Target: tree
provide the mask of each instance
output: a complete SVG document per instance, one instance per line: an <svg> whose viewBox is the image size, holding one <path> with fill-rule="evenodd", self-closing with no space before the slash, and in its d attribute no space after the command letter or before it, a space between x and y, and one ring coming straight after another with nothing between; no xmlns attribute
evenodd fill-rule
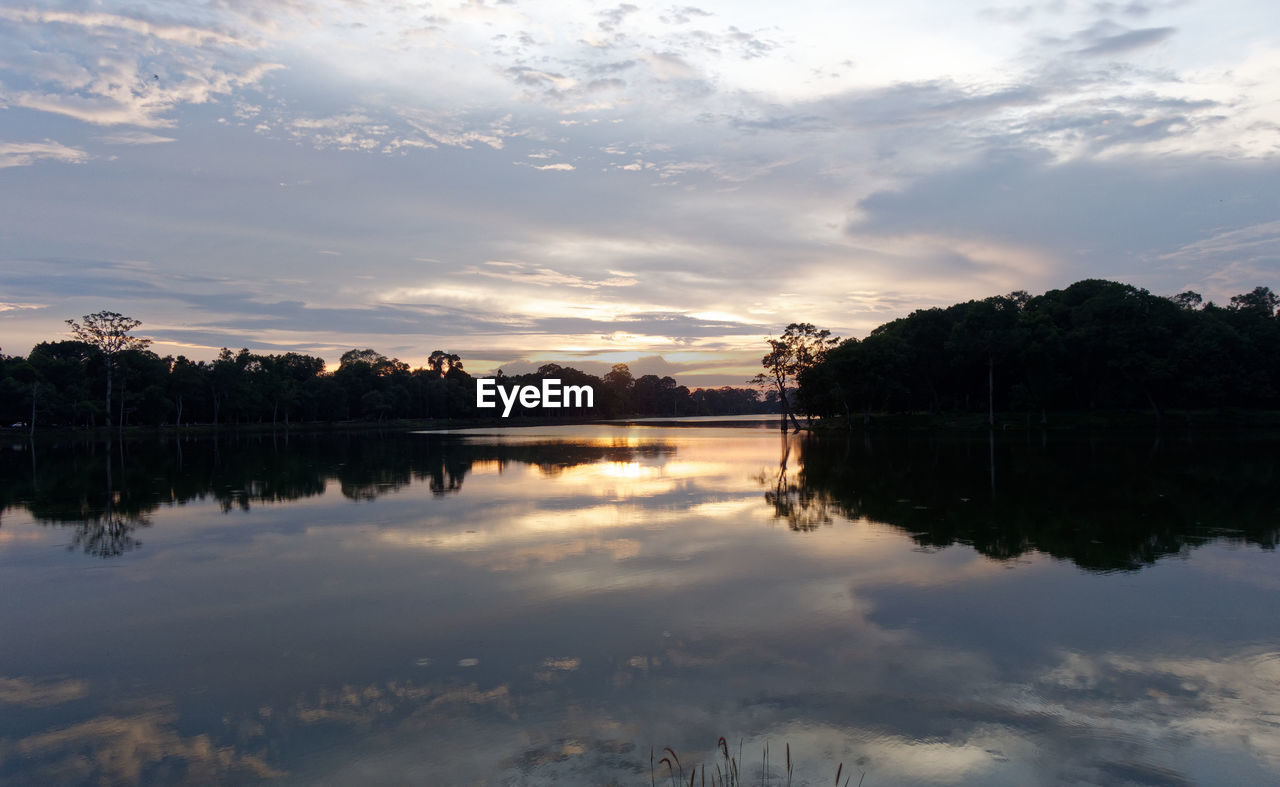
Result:
<svg viewBox="0 0 1280 787"><path fill-rule="evenodd" d="M434 350L428 358L427 368L438 375L442 377L446 376L455 369L461 372L463 365L459 355L447 353L440 350Z"/></svg>
<svg viewBox="0 0 1280 787"><path fill-rule="evenodd" d="M783 428L789 415L796 433L801 429L788 401L787 392L788 381L797 380L801 373L821 362L829 350L839 342L838 337L832 337L830 331L825 329L820 330L810 323L793 323L788 325L779 339L767 339L771 351L762 357L764 372L755 376L750 382L757 385L776 385L782 409Z"/></svg>
<svg viewBox="0 0 1280 787"><path fill-rule="evenodd" d="M1027 302L1026 293L1018 291L1005 297L997 296L978 301L971 301L958 307L959 319L953 324L949 338L944 346L952 356L973 366L985 365L987 384L988 426L994 427L994 370L998 357L1008 352L1021 307Z"/></svg>
<svg viewBox="0 0 1280 787"><path fill-rule="evenodd" d="M202 362L193 362L180 354L172 363L167 381L171 397L174 401L176 413L175 424L181 426L185 403L189 400L197 400L205 387L210 368Z"/></svg>
<svg viewBox="0 0 1280 787"><path fill-rule="evenodd" d="M612 366L611 370L602 377L604 400L601 404L609 415L627 414L632 410L631 403L631 394L635 381L626 363L617 363Z"/></svg>
<svg viewBox="0 0 1280 787"><path fill-rule="evenodd" d="M116 357L123 351L144 349L152 343L150 338L130 336L129 333L141 325L141 321L110 311L100 311L83 317L84 323L80 324L72 320L65 320L75 338L96 348L104 358L106 370L106 419L109 426L111 415L112 373Z"/></svg>
<svg viewBox="0 0 1280 787"><path fill-rule="evenodd" d="M1235 310L1248 311L1268 318L1273 316L1280 305L1280 298L1267 287L1259 286L1250 292L1230 297L1231 308Z"/></svg>
<svg viewBox="0 0 1280 787"><path fill-rule="evenodd" d="M29 426L29 437L34 437L36 424L38 399L40 390L44 383L43 377L38 370L27 361L18 361L9 371L10 376L20 384L29 388L31 403Z"/></svg>
<svg viewBox="0 0 1280 787"><path fill-rule="evenodd" d="M1192 290L1187 290L1172 297L1171 300L1181 308L1189 311L1193 311L1201 308L1204 302L1202 295Z"/></svg>

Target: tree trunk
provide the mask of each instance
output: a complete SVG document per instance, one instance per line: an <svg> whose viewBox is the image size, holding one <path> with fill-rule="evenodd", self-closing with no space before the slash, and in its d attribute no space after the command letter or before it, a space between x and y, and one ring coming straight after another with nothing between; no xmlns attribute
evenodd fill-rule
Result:
<svg viewBox="0 0 1280 787"><path fill-rule="evenodd" d="M106 403L105 416L106 426L110 428L111 395L112 391L112 373L113 359L109 356L105 356L106 364L106 394L105 405Z"/></svg>
<svg viewBox="0 0 1280 787"><path fill-rule="evenodd" d="M34 437L36 422L37 408L38 382L33 382L31 391L32 405L29 427L29 437Z"/></svg>
<svg viewBox="0 0 1280 787"><path fill-rule="evenodd" d="M1159 405L1151 394L1149 390L1144 387L1143 392L1148 401L1151 406L1156 417L1157 424L1163 423L1163 412Z"/></svg>
<svg viewBox="0 0 1280 787"><path fill-rule="evenodd" d="M993 358L990 353L988 356L988 393L989 415L989 426L994 427L994 418L993 391L994 387L993 366Z"/></svg>
<svg viewBox="0 0 1280 787"><path fill-rule="evenodd" d="M177 399L176 426L179 427L181 426L181 418L183 406L182 396L178 395Z"/></svg>
<svg viewBox="0 0 1280 787"><path fill-rule="evenodd" d="M779 381L779 395L782 406L782 427L785 431L786 418L790 417L795 432L798 433L802 429L791 408L783 384Z"/></svg>

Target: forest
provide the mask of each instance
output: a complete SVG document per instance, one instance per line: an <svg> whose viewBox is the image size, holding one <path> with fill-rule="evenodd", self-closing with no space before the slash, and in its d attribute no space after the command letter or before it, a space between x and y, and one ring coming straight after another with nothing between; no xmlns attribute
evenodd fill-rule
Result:
<svg viewBox="0 0 1280 787"><path fill-rule="evenodd" d="M1241 409L1280 409L1280 298L1266 286L1232 297L1227 305L1217 305L1190 291L1166 298L1128 284L1091 278L1035 297L1021 291L946 307L920 310L877 327L865 338L834 342L804 324L788 328L790 368L799 384L795 409L807 415L869 420L873 412L983 413L993 421L1011 413L1031 416L1044 423L1054 411L1147 410L1160 419L1168 410Z"/></svg>
<svg viewBox="0 0 1280 787"><path fill-rule="evenodd" d="M555 411L561 419L748 414L790 410L807 416L869 421L872 413L985 413L991 422L1015 412L1046 422L1051 412L1148 410L1161 419L1169 409L1280 409L1280 296L1261 286L1218 305L1190 291L1166 298L1128 284L1091 278L1035 297L1023 291L914 312L875 328L866 338L838 340L807 323L792 323L780 337L770 339L755 386L692 390L668 376L633 376L625 363L600 376L550 362L527 374L497 376L502 385L537 385L544 377L595 389L593 409ZM475 408L475 383L459 355L436 350L419 369L370 349L350 349L331 372L322 358L298 353L266 354L225 349L211 362L159 355L149 349L149 340L130 333L142 323L110 311L68 321L73 338L41 342L25 357L0 355L0 424L54 427L228 425L475 418L492 414ZM513 415L546 417L547 412L517 407Z"/></svg>
<svg viewBox="0 0 1280 787"><path fill-rule="evenodd" d="M297 353L269 354L223 349L212 363L155 354L144 339L127 334L140 323L109 311L86 316L84 324L113 322L115 327L95 335L38 343L26 357L0 355L0 424L62 427L261 424L289 426L305 422L381 422L400 419L464 419L493 415L475 408L475 381L457 354L433 351L424 367L416 368L370 349L353 349L343 354L336 369L327 372L324 358ZM557 364L545 364L533 373L498 377L503 384L537 384L543 378L560 378L565 385L591 385L597 392L593 409L558 409L555 415L568 418L717 415L769 412L777 403L751 388L688 389L669 376L633 376L626 364L616 364L603 378ZM120 337L122 325L129 326L119 347L109 346L110 336ZM546 415L516 407L512 416Z"/></svg>

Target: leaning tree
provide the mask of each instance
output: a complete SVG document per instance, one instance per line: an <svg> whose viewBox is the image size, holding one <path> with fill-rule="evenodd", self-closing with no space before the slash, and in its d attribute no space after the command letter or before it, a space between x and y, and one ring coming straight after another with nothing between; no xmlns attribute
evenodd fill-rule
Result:
<svg viewBox="0 0 1280 787"><path fill-rule="evenodd" d="M75 338L96 348L103 355L106 371L106 423L110 426L111 414L112 373L116 357L122 352L129 350L143 350L151 344L151 339L129 335L130 332L141 325L141 321L110 311L102 311L84 316L82 325L73 320L65 320ZM123 414L119 423L123 426Z"/></svg>
<svg viewBox="0 0 1280 787"><path fill-rule="evenodd" d="M839 342L839 338L832 336L830 331L825 329L819 330L811 323L792 323L787 326L780 339L767 338L771 351L762 357L762 365L765 371L750 380L752 384L766 386L770 384L776 385L782 409L782 425L784 429L789 416L796 432L801 429L788 399L787 390L789 381L797 380L802 372L814 366L825 358L827 352Z"/></svg>

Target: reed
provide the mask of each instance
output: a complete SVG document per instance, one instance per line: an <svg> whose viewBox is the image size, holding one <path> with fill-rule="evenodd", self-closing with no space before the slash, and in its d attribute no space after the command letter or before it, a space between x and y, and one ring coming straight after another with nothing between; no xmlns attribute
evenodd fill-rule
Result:
<svg viewBox="0 0 1280 787"><path fill-rule="evenodd" d="M722 736L717 741L711 763L693 762L688 777L688 787L695 787L699 782L704 787L708 784L709 774L711 787L745 787L742 777L741 768L743 743L741 738L736 756L731 753L727 740ZM789 742L785 745L785 781L775 782L769 766L769 748L767 740L763 746L760 779L761 787L776 784L791 787L793 778L793 763ZM684 787L684 771L677 753L670 747L663 747L664 756L656 762L657 766L667 765L666 781L673 787ZM835 776L834 787L849 787L853 773L844 774L843 762L839 762ZM654 749L650 748L650 773L651 787L656 787ZM866 773L861 771L856 787L862 787Z"/></svg>

